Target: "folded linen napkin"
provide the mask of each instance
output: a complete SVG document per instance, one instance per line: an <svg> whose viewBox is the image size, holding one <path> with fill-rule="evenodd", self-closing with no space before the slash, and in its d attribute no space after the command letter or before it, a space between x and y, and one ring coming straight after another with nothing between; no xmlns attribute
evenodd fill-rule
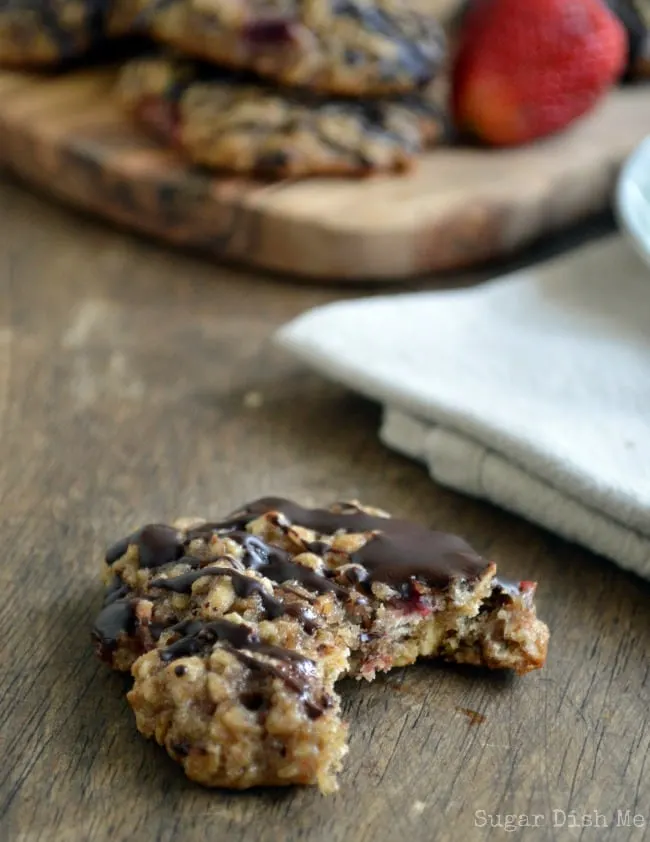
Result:
<svg viewBox="0 0 650 842"><path fill-rule="evenodd" d="M382 439L388 446L426 463L434 481L493 502L585 546L646 577L650 577L650 273L620 236L613 236L553 260L470 289L402 294L332 304L308 312L281 328L276 341L315 369L384 404Z"/></svg>

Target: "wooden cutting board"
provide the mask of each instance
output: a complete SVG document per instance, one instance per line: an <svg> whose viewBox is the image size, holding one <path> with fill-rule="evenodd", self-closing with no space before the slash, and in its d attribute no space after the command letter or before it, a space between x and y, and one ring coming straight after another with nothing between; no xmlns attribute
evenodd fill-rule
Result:
<svg viewBox="0 0 650 842"><path fill-rule="evenodd" d="M606 208L619 167L626 155L650 130L650 86L616 90L595 113L565 133L527 148L499 151L460 148L432 150L407 176L380 176L360 180L320 179L267 183L231 177L214 177L186 165L177 155L161 148L131 125L112 101L113 69L98 68L52 77L0 71L0 161L26 180L79 207L171 243L186 245L262 268L325 279L385 280L464 267L511 252L540 236Z"/></svg>

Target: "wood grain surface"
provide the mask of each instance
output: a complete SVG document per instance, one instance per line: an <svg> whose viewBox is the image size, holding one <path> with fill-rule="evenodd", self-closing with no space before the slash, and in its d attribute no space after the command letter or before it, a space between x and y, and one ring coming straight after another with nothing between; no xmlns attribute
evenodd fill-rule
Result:
<svg viewBox="0 0 650 842"><path fill-rule="evenodd" d="M506 513L433 486L423 469L383 448L377 440L378 408L311 374L268 345L273 329L306 308L346 294L223 270L201 260L159 249L32 198L10 182L0 183L0 480L2 682L0 688L0 838L5 842L266 842L316 840L331 842L468 842L522 837L503 828L476 828L476 814L545 814L540 827L518 831L533 842L584 840L623 842L648 839L648 828L616 825L617 810L650 818L648 777L650 745L650 585ZM353 496L445 530L459 531L507 574L539 579L539 611L553 631L547 668L522 679L430 665L401 669L371 684L344 681L341 688L352 737L338 795L326 798L307 788L229 794L192 785L160 748L138 736L124 694L127 682L94 659L88 631L103 596L98 574L104 547L139 523L186 513L216 515L270 491L314 503ZM609 827L580 829L553 826L553 810L603 813Z"/></svg>
<svg viewBox="0 0 650 842"><path fill-rule="evenodd" d="M232 177L213 177L187 166L176 154L161 148L132 126L112 101L113 71L94 68L51 77L0 71L0 160L24 178L56 196L117 223L172 243L195 247L213 255L267 269L322 279L383 281L469 266L513 252L536 238L606 208L621 161L650 130L650 86L621 89L613 93L596 112L566 132L530 147L503 151L456 148L436 149L424 156L411 174L360 179L313 179L267 183Z"/></svg>

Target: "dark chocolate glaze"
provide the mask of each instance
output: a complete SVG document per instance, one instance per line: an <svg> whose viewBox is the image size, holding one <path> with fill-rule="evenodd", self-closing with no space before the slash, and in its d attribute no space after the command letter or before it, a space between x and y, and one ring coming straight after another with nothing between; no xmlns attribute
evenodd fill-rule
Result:
<svg viewBox="0 0 650 842"><path fill-rule="evenodd" d="M118 599L105 606L96 618L93 629L93 636L103 648L110 651L116 647L120 634L132 635L135 630L136 621L135 608L135 601L128 599Z"/></svg>
<svg viewBox="0 0 650 842"><path fill-rule="evenodd" d="M287 604L268 593L260 581L234 569L227 567L207 567L189 572L168 579L162 578L154 579L151 583L151 587L157 587L177 593L187 594L191 593L192 586L196 581L204 576L226 576L230 577L235 594L240 598L246 598L252 595L257 594L267 615L272 619L287 614L296 618L302 623L306 631L313 633L317 627L312 616L310 616L308 609L296 604Z"/></svg>
<svg viewBox="0 0 650 842"><path fill-rule="evenodd" d="M330 546L324 541L320 541L316 540L318 541L305 542L305 550L312 553L317 555L322 556L330 550Z"/></svg>
<svg viewBox="0 0 650 842"><path fill-rule="evenodd" d="M322 575L305 566L292 561L292 555L288 552L246 532L242 527L259 515L253 514L242 518L238 516L229 518L223 521L206 523L187 532L184 543L186 547L192 540L201 539L208 540L215 532L220 532L244 548L243 562L248 568L262 572L264 576L278 583L295 581L318 593L331 592L342 598L349 596L349 591ZM107 559L115 556L115 548L125 553L124 546L139 541L138 532L108 551ZM190 556L181 556L172 560L186 563L195 568L200 565L200 560ZM189 588L199 576L188 578ZM151 564L142 566L161 566Z"/></svg>
<svg viewBox="0 0 650 842"><path fill-rule="evenodd" d="M168 627L168 631L172 632L180 636L191 636L200 631L203 626L203 621L197 619L192 617L190 617L183 620Z"/></svg>
<svg viewBox="0 0 650 842"><path fill-rule="evenodd" d="M308 686L303 677L290 674L283 665L279 666L259 661L246 653L233 649L232 652L239 661L254 671L258 671L281 679L292 690L300 696L310 717L315 719L324 712L324 708L330 706L329 698L325 697L326 703L316 704L308 695Z"/></svg>
<svg viewBox="0 0 650 842"><path fill-rule="evenodd" d="M129 592L129 587L117 576L115 576L107 588L104 597L103 605L106 606L125 596Z"/></svg>
<svg viewBox="0 0 650 842"><path fill-rule="evenodd" d="M317 716L322 714L324 709L308 698L309 685L305 672L313 666L313 662L308 658L294 651L263 642L252 628L244 624L233 623L223 618L209 622L188 620L178 624L170 629L183 636L160 652L160 658L166 664L178 658L201 654L209 650L217 643L222 643L242 663L257 672L279 678L292 690L301 696L310 715ZM275 663L257 659L251 653L258 654L279 662Z"/></svg>
<svg viewBox="0 0 650 842"><path fill-rule="evenodd" d="M175 620L171 619L166 622L150 622L148 628L149 633L153 641L158 641L162 634Z"/></svg>
<svg viewBox="0 0 650 842"><path fill-rule="evenodd" d="M283 661L312 663L310 659L294 651L262 642L252 628L245 624L236 623L223 619L206 622L194 619L189 619L170 627L170 631L182 636L178 640L161 651L161 659L165 662L169 662L177 658L197 654L210 647L217 641L225 643L238 650L243 649L256 652Z"/></svg>
<svg viewBox="0 0 650 842"><path fill-rule="evenodd" d="M278 512L292 524L325 534L379 532L351 558L365 567L371 580L396 585L403 584L416 577L432 587L446 587L452 579L477 579L489 565L465 541L454 535L430 530L418 524L398 519L375 516L357 510L337 513L324 509L307 509L286 499L269 497L252 502L223 521L209 525L211 529L243 529L251 520L270 512Z"/></svg>
<svg viewBox="0 0 650 842"><path fill-rule="evenodd" d="M183 558L183 547L196 538L208 539L214 532L222 532L245 547L244 563L252 569L261 570L265 576L277 582L295 581L319 593L334 592L340 597L348 596L349 592L326 577L292 561L289 553L247 533L244 527L261 515L277 513L279 526L301 526L322 534L349 533L377 533L351 558L367 569L369 580L398 586L417 578L432 587L443 588L453 579L476 580L489 566L465 541L454 535L430 530L418 524L394 518L386 518L368 514L350 506L338 513L323 509L308 509L283 498L267 497L252 502L223 520L204 524L188 532L183 542L174 528L158 525L149 525L113 546L107 554L107 562L111 564L120 557L132 542L138 546L141 567L157 567ZM197 564L193 559L187 558L193 567Z"/></svg>
<svg viewBox="0 0 650 842"><path fill-rule="evenodd" d="M162 524L148 524L110 547L106 554L106 563L111 566L126 553L130 545L136 545L138 549L140 567L155 568L180 559L183 555L184 544L178 531L173 527Z"/></svg>
<svg viewBox="0 0 650 842"><path fill-rule="evenodd" d="M247 504L223 520L201 526L201 530L229 529L243 529L250 521L270 512L276 512L283 515L291 524L301 526L325 534L332 534L338 531L347 533L371 531L384 528L392 519L378 517L358 511L338 513L319 508L307 509L292 501L277 497L265 497Z"/></svg>
<svg viewBox="0 0 650 842"><path fill-rule="evenodd" d="M476 580L488 565L463 539L450 534L430 531L408 523L408 529L387 531L374 537L352 556L352 560L364 566L371 580L398 586L413 579L418 579L434 588L446 588L452 579Z"/></svg>
<svg viewBox="0 0 650 842"><path fill-rule="evenodd" d="M281 583L289 581L296 581L308 588L319 593L332 592L343 599L349 595L348 591L320 574L303 565L291 561L292 555L284 550L269 544L258 537L252 536L245 532L238 532L229 537L240 538L245 550L244 563L251 569L261 571L263 575L275 582Z"/></svg>

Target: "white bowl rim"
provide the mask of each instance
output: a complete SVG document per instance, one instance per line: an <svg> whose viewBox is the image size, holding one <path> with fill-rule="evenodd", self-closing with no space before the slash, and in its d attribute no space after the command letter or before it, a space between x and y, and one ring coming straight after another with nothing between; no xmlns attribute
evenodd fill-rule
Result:
<svg viewBox="0 0 650 842"><path fill-rule="evenodd" d="M618 178L615 192L614 211L619 225L644 260L650 263L650 226L642 224L633 208L641 203L648 205L648 213L650 217L650 200L641 190L640 183L647 185L650 198L650 135L640 143L624 162Z"/></svg>

